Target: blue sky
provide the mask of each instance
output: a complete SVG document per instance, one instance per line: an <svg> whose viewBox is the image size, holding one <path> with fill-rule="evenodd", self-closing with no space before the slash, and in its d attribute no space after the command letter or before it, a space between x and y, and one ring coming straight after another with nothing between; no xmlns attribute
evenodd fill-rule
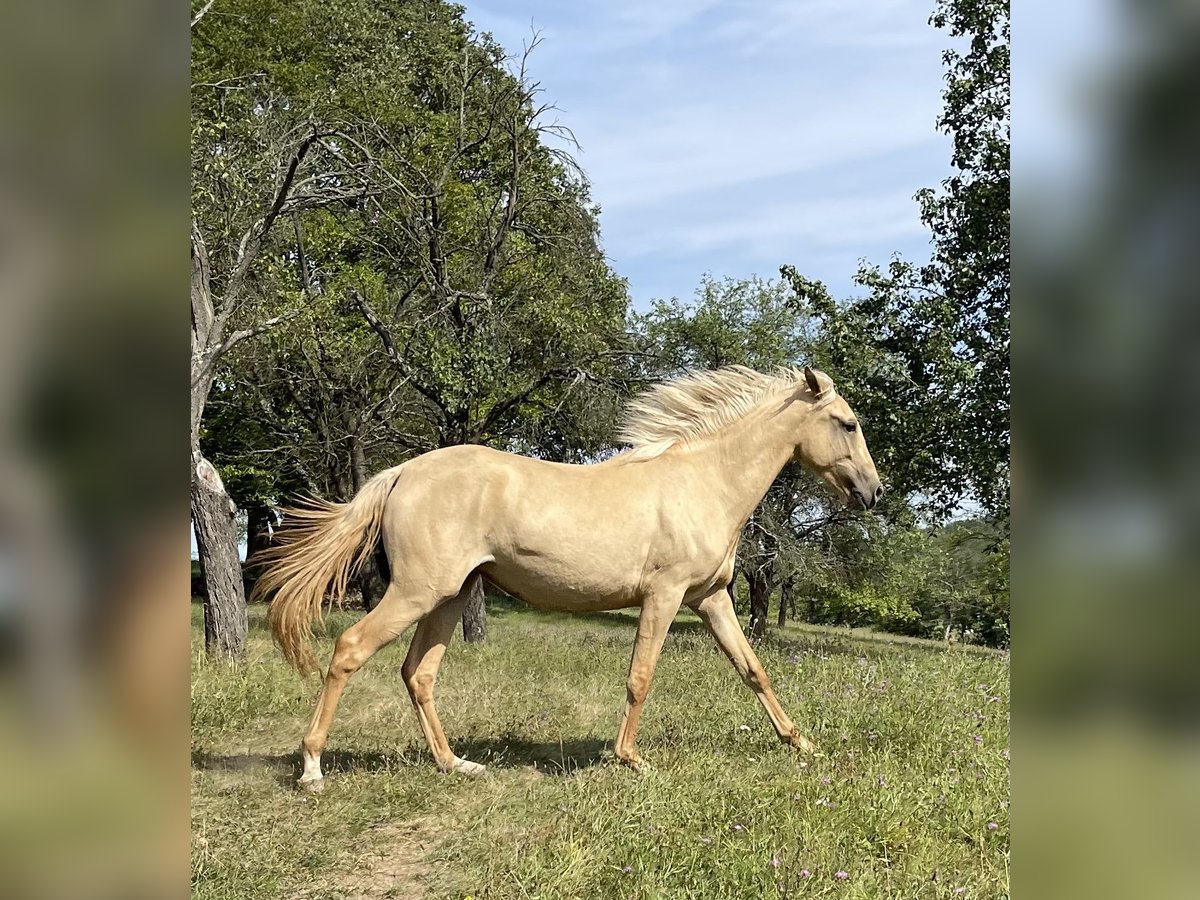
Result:
<svg viewBox="0 0 1200 900"><path fill-rule="evenodd" d="M578 0L490 0L468 3L467 16L480 31L490 31L509 52L518 52L536 27L544 40L531 57L530 72L583 147L577 157L592 183L593 198L601 206L604 247L616 271L629 279L634 305L643 310L651 298L692 295L704 271L719 276L775 275L784 262L826 282L839 298L853 293L851 277L860 259L884 263L895 251L918 261L928 257L928 238L912 196L921 187L934 186L949 172L949 141L935 129L942 87L941 53L949 38L926 23L934 0Z"/></svg>

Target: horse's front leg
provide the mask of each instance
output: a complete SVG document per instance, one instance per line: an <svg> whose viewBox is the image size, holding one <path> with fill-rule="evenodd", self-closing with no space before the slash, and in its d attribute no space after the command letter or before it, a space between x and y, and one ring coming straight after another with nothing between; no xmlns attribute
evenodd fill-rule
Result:
<svg viewBox="0 0 1200 900"><path fill-rule="evenodd" d="M682 590L668 593L656 593L643 602L627 680L627 703L615 746L615 756L636 771L640 771L647 765L636 751L635 742L641 711L647 697L661 650L670 626L682 602Z"/></svg>
<svg viewBox="0 0 1200 900"><path fill-rule="evenodd" d="M721 649L728 657L744 683L754 691L781 740L789 745L805 752L815 752L816 746L800 733L784 711L772 689L768 676L741 629L730 596L724 587L703 599L693 607L701 618Z"/></svg>

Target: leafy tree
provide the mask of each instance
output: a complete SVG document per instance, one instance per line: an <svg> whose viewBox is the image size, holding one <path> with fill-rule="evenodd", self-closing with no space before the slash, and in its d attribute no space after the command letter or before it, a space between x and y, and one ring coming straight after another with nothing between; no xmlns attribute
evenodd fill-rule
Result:
<svg viewBox="0 0 1200 900"><path fill-rule="evenodd" d="M275 253L259 273L262 308L285 322L273 336L239 352L226 371L237 413L258 423L263 441L311 488L326 496L350 497L374 468L395 463L410 453L466 442L508 447L543 447L562 457L595 449L594 410L614 406L608 386L624 341L625 285L608 267L598 246L597 210L569 153L570 134L554 123L524 71L524 56L512 61L488 36L475 34L457 6L429 1L380 6L357 0L329 4L238 3L198 53L205 84L238 86L215 105L223 117L254 120L277 114L337 123L325 147L357 163L369 187L355 203L300 211L276 236ZM481 596L464 623L471 637L483 635Z"/></svg>
<svg viewBox="0 0 1200 900"><path fill-rule="evenodd" d="M841 306L818 284L786 265L781 272L822 323L821 353L838 373L842 389L868 420L879 445L886 449L893 488L922 500L927 510L944 517L965 497L973 497L991 514L1003 520L1008 508L1010 376L1009 359L1009 4L995 0L941 0L930 22L967 44L944 52L947 85L938 126L953 136L952 173L938 189L918 193L922 217L933 237L933 260L923 267L897 258L884 267L864 265L855 278L868 295Z"/></svg>
<svg viewBox="0 0 1200 900"><path fill-rule="evenodd" d="M217 470L201 451L201 424L222 362L238 344L270 329L286 316L265 314L261 299L270 294L273 245L282 222L307 211L357 202L371 194L370 161L361 152L362 142L355 142L320 109L275 94L256 68L221 68L222 57L208 38L223 31L217 23L263 22L249 10L224 10L215 15L210 4L198 8L193 18L192 149L190 446L192 461L192 518L205 582L205 633L208 652L233 660L243 656L246 627L245 600L234 522L236 509Z"/></svg>

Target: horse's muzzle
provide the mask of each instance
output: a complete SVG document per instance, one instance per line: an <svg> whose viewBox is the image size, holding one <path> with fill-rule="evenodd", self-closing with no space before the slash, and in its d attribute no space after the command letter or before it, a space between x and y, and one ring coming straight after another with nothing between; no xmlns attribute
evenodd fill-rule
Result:
<svg viewBox="0 0 1200 900"><path fill-rule="evenodd" d="M873 508L883 497L884 489L880 481L875 481L873 486L868 485L865 491L856 486L850 486L850 499L855 507L866 510Z"/></svg>

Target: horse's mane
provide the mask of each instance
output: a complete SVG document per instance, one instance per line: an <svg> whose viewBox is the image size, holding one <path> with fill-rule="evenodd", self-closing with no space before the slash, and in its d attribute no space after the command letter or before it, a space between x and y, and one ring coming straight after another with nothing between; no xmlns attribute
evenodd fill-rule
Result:
<svg viewBox="0 0 1200 900"><path fill-rule="evenodd" d="M633 399L625 408L617 433L618 440L633 446L633 456L644 459L658 456L673 445L714 432L743 417L765 397L792 385L806 383L803 369L780 367L772 374L764 374L743 366L730 366L710 371L691 371L679 377L658 384ZM832 386L827 377L818 373L824 388L821 394L825 396Z"/></svg>

